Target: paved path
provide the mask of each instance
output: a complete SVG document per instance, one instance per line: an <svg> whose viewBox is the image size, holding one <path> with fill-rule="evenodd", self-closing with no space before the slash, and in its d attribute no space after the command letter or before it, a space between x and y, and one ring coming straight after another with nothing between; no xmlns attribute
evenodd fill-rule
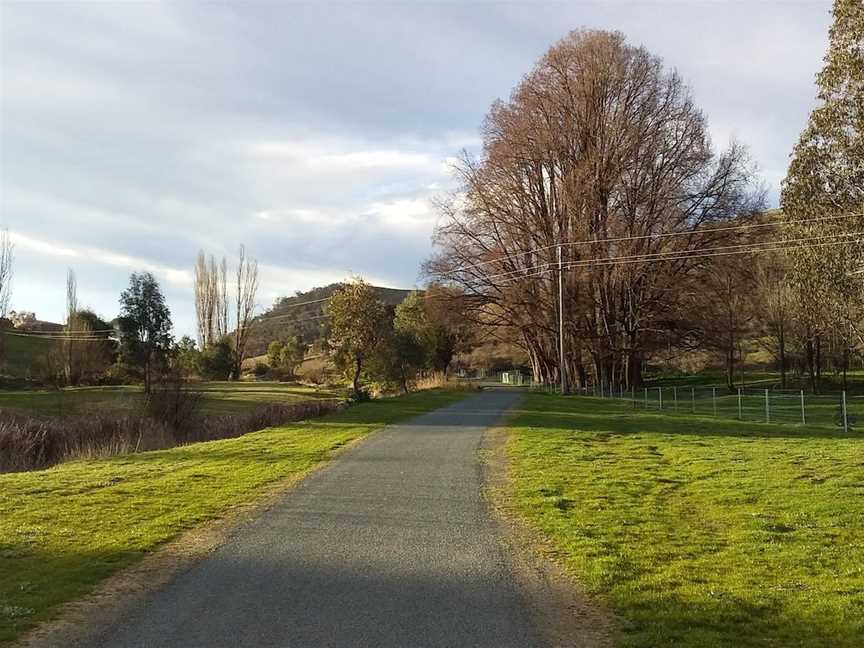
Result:
<svg viewBox="0 0 864 648"><path fill-rule="evenodd" d="M124 648L264 646L269 647L361 646L410 648L423 646L528 647L541 645L520 598L498 536L500 532L481 495L481 477L478 450L483 432L519 399L515 392L489 391L383 431L345 452L334 462L308 478L259 519L243 528L215 553L183 573L154 595L119 629L96 645Z"/></svg>

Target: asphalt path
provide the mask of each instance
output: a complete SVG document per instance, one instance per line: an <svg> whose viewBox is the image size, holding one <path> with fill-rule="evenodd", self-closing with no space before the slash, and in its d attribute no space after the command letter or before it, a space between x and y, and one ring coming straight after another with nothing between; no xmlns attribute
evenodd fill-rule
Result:
<svg viewBox="0 0 864 648"><path fill-rule="evenodd" d="M375 433L302 482L262 516L238 530L223 546L179 575L165 587L153 593L120 624L95 641L96 646L127 648L263 646L270 647L356 646L383 647L528 647L542 645L514 578L500 530L483 496L480 448L484 431L495 423L519 398L518 392L486 391L447 407Z"/></svg>

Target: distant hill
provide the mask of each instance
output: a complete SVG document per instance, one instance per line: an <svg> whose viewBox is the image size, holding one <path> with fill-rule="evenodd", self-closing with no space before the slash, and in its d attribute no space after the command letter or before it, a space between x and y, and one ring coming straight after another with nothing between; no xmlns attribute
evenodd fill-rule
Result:
<svg viewBox="0 0 864 648"><path fill-rule="evenodd" d="M314 288L307 292L298 292L293 296L280 298L270 310L257 317L247 348L247 355L258 356L266 353L268 345L274 340L293 335L300 335L309 345L325 337L327 318L323 317L328 299L342 284L336 283L327 286ZM373 287L380 299L388 305L395 306L405 299L412 290Z"/></svg>
<svg viewBox="0 0 864 648"><path fill-rule="evenodd" d="M32 337L25 337L10 334L22 332L17 330L5 329L0 334L2 338L3 350L0 362L0 374L17 378L22 378L31 376L36 366L57 344L55 340ZM51 322L37 320L28 326L27 331L54 332L63 330L63 325Z"/></svg>

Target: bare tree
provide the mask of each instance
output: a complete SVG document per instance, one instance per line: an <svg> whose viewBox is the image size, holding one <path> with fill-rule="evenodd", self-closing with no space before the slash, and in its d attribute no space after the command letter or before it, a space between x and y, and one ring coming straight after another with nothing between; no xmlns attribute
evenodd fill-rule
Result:
<svg viewBox="0 0 864 648"><path fill-rule="evenodd" d="M197 339L199 348L204 349L210 341L213 330L214 312L215 306L211 289L211 280L205 253L202 249L198 254L194 274L194 291L197 331Z"/></svg>
<svg viewBox="0 0 864 648"><path fill-rule="evenodd" d="M785 253L776 253L763 256L757 266L756 279L756 303L760 319L763 325L765 336L762 343L775 359L781 376L781 388L787 388L788 358L788 347L795 328L794 311L794 297L790 283L787 277L787 258Z"/></svg>
<svg viewBox="0 0 864 648"><path fill-rule="evenodd" d="M235 361L234 378L239 379L241 375L242 363L245 358L246 348L254 321L254 314L258 285L258 265L257 260L246 259L245 246L241 245L239 251L239 257L236 275L236 321L234 350L235 354Z"/></svg>
<svg viewBox="0 0 864 648"><path fill-rule="evenodd" d="M195 267L195 278L194 285L198 343L200 348L204 349L224 338L228 334L229 322L229 308L227 290L227 260L223 257L219 265L212 254L208 260L203 250L198 255Z"/></svg>
<svg viewBox="0 0 864 648"><path fill-rule="evenodd" d="M8 229L5 229L0 232L0 317L6 317L9 307L13 275L14 247Z"/></svg>
<svg viewBox="0 0 864 648"><path fill-rule="evenodd" d="M217 270L215 262L211 256L211 275L214 279L215 311L215 341L221 340L227 336L229 332L229 309L228 286L228 266L226 257L223 256Z"/></svg>
<svg viewBox="0 0 864 648"><path fill-rule="evenodd" d="M687 288L706 273L706 264L697 252L731 242L736 238L722 223L747 217L762 207L765 192L757 186L745 147L733 143L721 154L712 150L706 122L681 78L644 49L628 45L620 33L584 31L571 33L551 49L505 102L494 104L483 127L483 154L479 160L466 156L458 167L463 189L454 199L441 201L442 225L436 232L437 253L426 269L436 281L460 288L474 321L523 347L531 359L535 378L552 382L565 370L568 376L630 386L640 383L644 357L676 331L687 304ZM558 359L558 276L563 283L563 332L567 354L562 368Z"/></svg>
<svg viewBox="0 0 864 648"><path fill-rule="evenodd" d="M743 362L743 342L753 330L756 313L755 296L756 277L752 267L752 261L731 257L719 257L712 260L712 271L707 273L700 282L699 290L692 292L693 303L690 308L698 330L701 347L717 352L724 364L728 389L733 391L735 381L736 355Z"/></svg>
<svg viewBox="0 0 864 648"><path fill-rule="evenodd" d="M67 271L66 286L66 331L67 337L63 341L64 351L63 355L65 365L64 370L66 383L72 385L78 383L78 350L75 341L77 316L79 308L77 296L77 279L74 271L70 267Z"/></svg>

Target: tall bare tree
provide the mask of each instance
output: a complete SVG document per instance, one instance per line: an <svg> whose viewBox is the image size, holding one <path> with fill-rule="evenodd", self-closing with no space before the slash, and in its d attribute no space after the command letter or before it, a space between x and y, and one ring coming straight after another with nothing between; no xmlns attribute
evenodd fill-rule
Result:
<svg viewBox="0 0 864 648"><path fill-rule="evenodd" d="M6 317L8 313L9 305L11 297L11 292L13 275L14 247L8 229L3 229L0 233L0 317Z"/></svg>
<svg viewBox="0 0 864 648"><path fill-rule="evenodd" d="M258 285L258 261L247 259L244 245L240 245L236 275L236 321L234 349L235 353L235 361L234 378L239 379L241 375L242 365L245 358L246 348L254 321L254 314Z"/></svg>
<svg viewBox="0 0 864 648"><path fill-rule="evenodd" d="M228 334L229 324L229 307L227 289L227 279L228 271L225 256L219 264L212 254L208 259L202 249L199 253L196 263L194 287L198 343L200 348L204 349L221 340Z"/></svg>
<svg viewBox="0 0 864 648"><path fill-rule="evenodd" d="M466 155L457 169L463 185L457 197L441 202L443 225L436 231L437 254L427 265L427 272L439 282L460 287L478 323L501 332L527 350L537 379L556 382L562 371L583 381L591 373L595 381L633 386L640 381L645 355L677 329L688 285L705 275L707 265L697 252L734 241L735 235L718 224L746 217L762 207L765 192L754 181L754 171L744 147L733 143L722 154L713 151L706 122L681 78L644 49L629 45L620 33L578 30L553 46L513 92L509 101L494 104L483 126L483 155L477 160ZM558 282L560 275L564 296L565 367L558 360Z"/></svg>
<svg viewBox="0 0 864 648"><path fill-rule="evenodd" d="M63 342L63 352L65 366L64 371L67 384L73 385L78 383L79 372L78 367L78 360L79 350L75 339L77 327L77 316L79 309L77 294L77 279L74 271L70 267L67 271L66 286L66 338Z"/></svg>

